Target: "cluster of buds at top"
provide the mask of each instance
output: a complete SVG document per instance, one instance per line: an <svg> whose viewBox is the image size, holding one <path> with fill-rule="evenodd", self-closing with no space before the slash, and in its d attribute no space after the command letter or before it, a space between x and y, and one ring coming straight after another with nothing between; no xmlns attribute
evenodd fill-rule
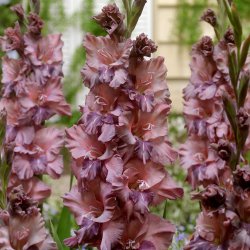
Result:
<svg viewBox="0 0 250 250"><path fill-rule="evenodd" d="M44 23L36 13L25 14L21 5L17 5L12 8L20 19L15 24L14 28L7 28L3 37L0 37L0 46L5 55L2 61L3 74L2 79L2 89L0 103L0 112L5 114L5 131L3 145L6 163L9 167L10 175L5 175L1 182L1 191L5 193L4 186L6 182L7 195L6 204L1 203L1 216L6 216L6 220L2 219L0 230L1 238L0 243L1 249L40 249L53 250L57 248L49 237L44 227L44 222L36 206L51 194L50 188L40 180L43 174L47 174L54 178L59 178L63 170L63 157L59 154L64 142L64 130L44 126L44 122L56 114L65 115L71 115L70 108L63 95L61 82L62 78L62 49L63 43L59 34L43 36L42 31ZM1 178L5 167L1 166ZM17 199L12 197L18 195Z"/></svg>
<svg viewBox="0 0 250 250"><path fill-rule="evenodd" d="M187 140L180 150L182 166L188 171L187 179L194 189L202 187L204 190L192 197L201 202L202 211L198 218L195 232L190 242L185 248L186 250L205 249L228 249L233 250L250 248L249 199L249 173L250 169L249 165L240 167L247 163L246 152L250 150L249 119L250 106L249 101L250 96L249 85L250 60L248 53L250 38L242 41L241 27L233 3L231 8L228 2L224 1L225 7L231 21L233 29L229 28L225 34L217 34L221 39L215 45L210 37L203 37L193 48L191 54L191 69L192 73L189 84L184 90L184 112L188 133ZM211 24L216 18L209 9L202 18Z"/></svg>
<svg viewBox="0 0 250 250"><path fill-rule="evenodd" d="M73 187L71 191L64 196L64 203L74 215L80 228L71 238L65 240L65 244L71 247L89 245L103 249L166 249L171 243L175 228L171 223L149 212L149 206L155 206L167 199L175 199L183 196L183 190L177 186L163 166L171 163L177 158L177 153L172 149L167 136L166 118L170 109L169 93L166 82L166 69L162 56L145 61L144 56L150 56L156 49L154 42L142 34L133 41L125 36L126 30L124 23L124 17L114 3L103 8L102 13L93 18L109 33L106 37L97 37L87 33L84 42L84 46L87 54L86 63L82 70L83 82L90 90L86 98L85 106L81 108L83 114L77 125L66 130L66 146L70 151L73 159L72 170L77 180L77 185Z"/></svg>

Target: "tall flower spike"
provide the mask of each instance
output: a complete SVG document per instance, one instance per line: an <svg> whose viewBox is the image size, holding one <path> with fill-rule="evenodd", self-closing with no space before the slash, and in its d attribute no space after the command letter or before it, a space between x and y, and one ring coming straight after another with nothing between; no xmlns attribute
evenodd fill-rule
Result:
<svg viewBox="0 0 250 250"><path fill-rule="evenodd" d="M222 39L214 44L209 36L203 37L193 48L191 54L191 75L190 82L184 90L184 114L188 131L187 141L180 147L181 164L187 171L187 179L194 189L202 189L201 192L193 194L193 199L198 199L201 204L202 211L198 217L195 231L190 241L184 249L188 250L207 249L224 249L237 250L250 249L249 191L250 185L250 169L246 154L250 150L249 143L249 84L250 58L248 53L250 40L241 41L241 25L234 4L229 6L228 1L224 1L232 26L223 34L215 34ZM215 27L215 33L224 28L218 27L217 16L209 9L201 18Z"/></svg>
<svg viewBox="0 0 250 250"><path fill-rule="evenodd" d="M28 24L26 32L22 33L20 28L20 24L17 22L14 29L8 28L5 33L5 36L0 39L3 50L7 52L15 52L18 58L13 58L6 54L3 58L3 95L0 101L0 108L6 110L7 114L7 119L5 141L6 145L10 145L13 149L12 170L13 176L17 177L22 182L24 179L31 183L37 182L32 177L44 174L48 174L53 178L58 178L62 172L63 168L62 156L60 154L60 149L63 144L63 131L55 128L42 128L43 123L55 114L66 115L70 115L70 107L66 102L62 90L62 47L61 34L50 34L44 37L40 34L43 27L43 22L36 13L31 13L27 16ZM21 6L14 6L13 9L20 18L26 16ZM49 192L44 192L44 194L49 194Z"/></svg>
<svg viewBox="0 0 250 250"><path fill-rule="evenodd" d="M62 48L63 44L60 34L50 34L42 37L43 22L38 14L39 1L34 1L36 13L25 14L21 5L16 5L12 9L17 15L19 19L15 24L14 28L8 28L0 39L0 47L6 54L3 59L2 95L0 101L0 113L6 112L6 128L4 138L4 145L7 163L1 167L1 192L4 192L4 198L1 202L0 249L45 250L57 250L56 245L45 228L45 224L37 204L42 203L51 193L50 188L40 180L43 174L47 174L54 178L59 178L63 170L63 162L60 150L64 143L64 134L63 130L51 127L47 129L44 125L47 120L56 114L63 115L71 115L70 107L66 102L62 90ZM25 20L27 26L21 28Z"/></svg>
<svg viewBox="0 0 250 250"><path fill-rule="evenodd" d="M171 223L150 213L149 206L156 206L168 199L174 199L182 197L183 191L171 178L163 166L176 160L177 154L172 148L167 136L166 118L170 110L170 104L169 93L165 79L167 71L162 57L152 58L146 61L143 57L150 57L157 47L145 34L141 34L134 42L126 38L126 29L123 22L124 16L119 11L116 5L108 5L94 18L109 34L105 37L97 37L87 34L84 40L84 45L87 54L82 73L84 83L90 90L86 98L85 106L81 107L82 116L78 124L66 130L66 146L72 154L72 170L77 180L77 184L69 193L64 196L64 204L74 215L79 228L73 236L63 241L67 246L72 247L87 245L96 247L102 250L121 249L167 249L171 243L175 228ZM135 1L133 13L138 14L145 1Z"/></svg>

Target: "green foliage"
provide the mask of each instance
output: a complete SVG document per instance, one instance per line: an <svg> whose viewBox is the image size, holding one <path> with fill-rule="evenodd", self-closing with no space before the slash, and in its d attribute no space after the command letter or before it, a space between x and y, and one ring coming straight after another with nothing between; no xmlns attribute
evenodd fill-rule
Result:
<svg viewBox="0 0 250 250"><path fill-rule="evenodd" d="M63 240L70 237L71 235L71 229L73 225L72 224L72 216L68 209L65 207L63 207L60 214L60 218L59 221L57 225L57 234L60 241L63 242ZM67 247L63 247L63 250L69 250L69 248Z"/></svg>
<svg viewBox="0 0 250 250"><path fill-rule="evenodd" d="M1 37L4 33L4 31L7 27L12 26L13 26L16 19L16 17L14 13L10 11L9 7L10 8L13 5L19 3L19 0L13 0L8 4L4 5L0 5L0 35ZM1 77L2 68L1 65L1 60L0 62L0 79ZM1 59L4 54L0 49L0 57Z"/></svg>
<svg viewBox="0 0 250 250"><path fill-rule="evenodd" d="M11 6L20 2L19 0L13 0L8 4L4 5L0 5L0 25L0 34L1 36L4 32L5 28L10 27L8 26L13 26L14 22L15 22L16 18L15 14L8 9L11 7Z"/></svg>
<svg viewBox="0 0 250 250"><path fill-rule="evenodd" d="M194 0L192 4L191 2L187 0L178 0L178 5L179 7L177 12L176 23L176 29L175 34L177 38L179 43L184 44L192 45L195 41L196 42L201 33L201 26L198 24L202 13L205 8L208 7L208 0Z"/></svg>
<svg viewBox="0 0 250 250"><path fill-rule="evenodd" d="M56 230L52 222L50 220L50 228L51 234L57 245L58 250L67 250L67 248L64 248L62 243L61 240L60 240Z"/></svg>
<svg viewBox="0 0 250 250"><path fill-rule="evenodd" d="M178 42L185 45L190 45L194 44L198 40L202 33L201 24L199 21L201 16L203 12L206 8L211 8L215 10L217 9L217 6L209 4L209 0L193 0L192 2L189 0L178 0L178 4L179 8L177 10L176 20L175 27L175 32L174 32ZM249 23L250 17L249 15L250 11L250 7L249 0L234 0L238 10L239 10L240 16L243 19L243 23L245 28L246 34L250 32L250 21Z"/></svg>

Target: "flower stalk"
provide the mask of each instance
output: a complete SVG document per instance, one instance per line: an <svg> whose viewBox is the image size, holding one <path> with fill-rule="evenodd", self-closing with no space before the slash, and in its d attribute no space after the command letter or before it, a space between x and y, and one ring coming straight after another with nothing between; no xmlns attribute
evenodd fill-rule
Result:
<svg viewBox="0 0 250 250"><path fill-rule="evenodd" d="M163 57L150 58L152 53L158 49L154 42L144 34L140 35L133 41L129 38L138 20L146 1L123 1L126 8L128 25L124 24L125 15L121 13L114 3L103 7L102 12L93 18L108 32L106 37L96 37L90 34L86 35L83 44L86 50L86 63L81 71L84 84L89 90L85 103L81 108L82 116L77 124L66 130L66 145L72 156L72 171L77 180L77 184L64 197L64 204L74 216L80 229L71 237L63 242L70 248L86 245L104 250L109 249L167 249L171 243L175 228L170 222L150 213L150 206L156 206L168 199L182 198L183 191L171 178L164 166L173 163L177 156L177 152L172 148L167 136L166 118L170 110L170 104L169 93L166 82L166 69Z"/></svg>
<svg viewBox="0 0 250 250"><path fill-rule="evenodd" d="M32 12L27 15L21 5L16 5L11 8L16 14L19 20L15 24L14 28L7 28L3 37L0 37L0 48L5 54L2 60L3 74L2 81L2 88L0 100L0 114L4 114L3 126L1 126L1 167L0 176L1 180L0 205L1 205L0 216L1 223L0 228L0 244L2 249L18 249L27 250L32 248L42 250L57 250L56 245L45 228L44 221L41 214L42 202L51 195L51 190L42 180L42 175L47 174L54 178L59 178L63 169L63 161L60 152L64 142L64 130L44 126L46 120L57 114L62 115L71 115L70 108L66 102L62 90L62 43L60 34L42 36L43 22L39 15L40 1L32 1ZM21 28L22 23L26 25Z"/></svg>
<svg viewBox="0 0 250 250"><path fill-rule="evenodd" d="M250 150L249 143L249 74L250 70L249 43L249 38L242 40L242 26L234 3L223 0L222 2L232 27L218 36L220 40L215 45L210 37L203 37L193 48L191 54L191 67L192 73L189 84L184 90L184 110L188 131L188 138L185 144L180 149L182 165L188 172L187 179L195 190L202 190L192 194L192 198L200 202L202 210L197 220L196 229L190 241L184 249L187 250L220 248L233 250L250 248L250 231L248 215L250 181L250 166L245 154ZM211 11L207 11L204 19L211 24ZM244 234L244 240L240 237Z"/></svg>

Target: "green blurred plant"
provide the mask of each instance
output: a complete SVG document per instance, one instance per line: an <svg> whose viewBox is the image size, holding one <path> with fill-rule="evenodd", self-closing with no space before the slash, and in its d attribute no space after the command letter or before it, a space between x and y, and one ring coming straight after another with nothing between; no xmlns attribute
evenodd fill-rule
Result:
<svg viewBox="0 0 250 250"><path fill-rule="evenodd" d="M186 45L191 45L195 43L202 34L201 24L199 21L203 11L207 8L212 8L216 10L218 6L210 4L208 0L195 0L191 1L187 0L178 0L178 6L177 10L175 27L174 32L178 43ZM234 0L236 5L244 24L246 33L249 33L250 29L250 19L249 15L250 11L250 7L249 0Z"/></svg>

